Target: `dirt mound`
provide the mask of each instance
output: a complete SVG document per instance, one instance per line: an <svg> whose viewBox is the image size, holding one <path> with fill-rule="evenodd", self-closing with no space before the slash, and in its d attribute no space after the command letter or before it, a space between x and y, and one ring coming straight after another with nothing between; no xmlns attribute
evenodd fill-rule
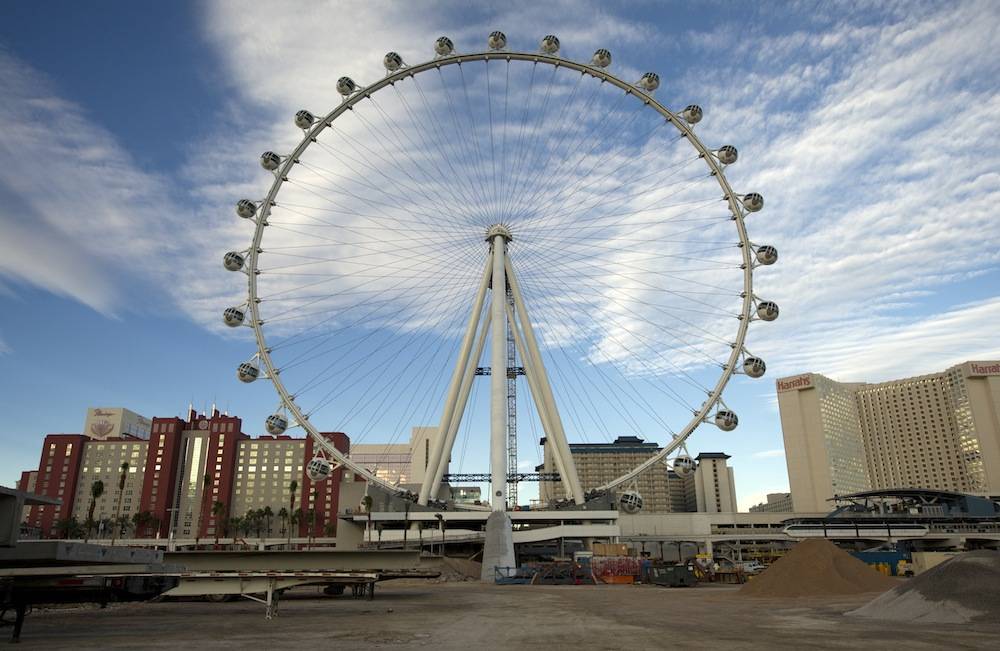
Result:
<svg viewBox="0 0 1000 651"><path fill-rule="evenodd" d="M896 585L895 580L886 577L825 539L811 539L800 542L786 555L742 587L739 593L755 597L790 597L855 594L885 591Z"/></svg>
<svg viewBox="0 0 1000 651"><path fill-rule="evenodd" d="M956 556L885 593L866 605L846 614L874 619L912 621L926 623L965 623L978 618L1000 619L1000 551L975 551Z"/></svg>
<svg viewBox="0 0 1000 651"><path fill-rule="evenodd" d="M434 580L436 582L447 582L480 581L481 563L465 559L445 557L436 561L437 569L441 570L441 576Z"/></svg>

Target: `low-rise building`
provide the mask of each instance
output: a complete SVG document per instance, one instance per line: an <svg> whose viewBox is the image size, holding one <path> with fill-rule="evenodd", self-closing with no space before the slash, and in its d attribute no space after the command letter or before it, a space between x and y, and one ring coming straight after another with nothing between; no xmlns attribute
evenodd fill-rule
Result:
<svg viewBox="0 0 1000 651"><path fill-rule="evenodd" d="M793 511L793 506L791 493L786 492L784 493L770 493L766 495L766 501L750 507L748 512L757 513L789 513Z"/></svg>

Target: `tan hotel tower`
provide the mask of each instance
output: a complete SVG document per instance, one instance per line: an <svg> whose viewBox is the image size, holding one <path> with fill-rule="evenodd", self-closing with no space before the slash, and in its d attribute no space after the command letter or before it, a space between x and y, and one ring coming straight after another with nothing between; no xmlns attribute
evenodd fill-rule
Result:
<svg viewBox="0 0 1000 651"><path fill-rule="evenodd" d="M821 512L831 510L830 498L838 494L890 488L926 488L1000 496L1000 361L971 361L951 367L943 372L874 384L837 382L814 372L778 379L776 383L791 493L795 512Z"/></svg>

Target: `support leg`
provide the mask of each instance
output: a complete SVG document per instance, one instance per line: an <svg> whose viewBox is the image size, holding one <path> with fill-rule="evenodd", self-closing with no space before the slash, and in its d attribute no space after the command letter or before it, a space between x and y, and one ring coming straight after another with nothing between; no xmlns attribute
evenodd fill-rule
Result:
<svg viewBox="0 0 1000 651"><path fill-rule="evenodd" d="M11 642L16 643L20 642L20 637L25 617L26 607L26 603L17 603L15 607L15 620L12 633Z"/></svg>
<svg viewBox="0 0 1000 651"><path fill-rule="evenodd" d="M490 503L493 511L504 511L506 507L507 467L506 441L507 437L506 386L507 385L506 328L506 240L503 235L498 234L493 239L493 269L491 283L491 423L490 450L491 490Z"/></svg>
<svg viewBox="0 0 1000 651"><path fill-rule="evenodd" d="M266 619L271 620L276 614L276 604L278 596L275 590L275 580L271 578L268 582L268 587L266 593Z"/></svg>
<svg viewBox="0 0 1000 651"><path fill-rule="evenodd" d="M559 447L560 453L564 461L565 471L572 488L571 495L577 504L582 504L585 500L582 488L575 467L558 412L536 340L519 286L509 260L506 260L506 275L515 301L516 311L524 337L525 343L538 375L539 384L550 415L555 436L555 444Z"/></svg>
<svg viewBox="0 0 1000 651"><path fill-rule="evenodd" d="M485 267L475 299L469 321L460 347L459 354L449 387L441 420L439 424L437 437L434 439L428 464L428 468L439 466L442 458L447 454L445 448L445 435L450 426L450 419L455 410L455 404L461 384L461 378L469 356L485 298L487 287L493 272L493 257L492 252L487 258ZM426 475L418 497L418 504L426 505L432 492L437 490L437 484L432 484Z"/></svg>
<svg viewBox="0 0 1000 651"><path fill-rule="evenodd" d="M454 445L475 376L475 372L485 346L486 336L489 330L492 318L491 313L487 312L483 320L479 339L474 352L468 359L461 386L461 390L454 407L455 412L449 422L449 426L445 435L443 452L440 456L436 466L428 466L425 484L429 478L433 488L431 494L435 494L443 479L444 472Z"/></svg>
<svg viewBox="0 0 1000 651"><path fill-rule="evenodd" d="M552 415L549 411L541 390L539 386L538 371L535 367L533 357L525 346L521 333L517 327L513 312L508 305L507 316L515 336L515 344L521 357L532 398L538 414L557 470L566 495L573 496L572 488L560 447L556 445L554 429L552 425Z"/></svg>

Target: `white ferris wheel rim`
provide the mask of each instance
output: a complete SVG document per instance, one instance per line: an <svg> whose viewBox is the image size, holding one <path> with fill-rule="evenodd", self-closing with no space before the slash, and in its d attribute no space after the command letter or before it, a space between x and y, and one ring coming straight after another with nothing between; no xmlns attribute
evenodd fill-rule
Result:
<svg viewBox="0 0 1000 651"><path fill-rule="evenodd" d="M407 65L368 86L358 87L337 106L306 129L302 139L273 172L275 178L254 218L255 228L252 243L247 253L248 296L247 307L257 346L257 353L252 357L260 360L264 371L260 378L270 380L294 423L301 426L337 467L344 466L370 483L396 494L407 493L337 450L319 431L295 401L295 395L287 390L272 359L263 328L266 322L260 319L257 280L259 272L257 264L267 220L291 168L319 135L356 104L400 80L447 66L477 61L521 61L570 69L614 85L629 95L633 95L672 124L699 154L720 186L737 230L742 259L743 280L742 301L737 330L727 361L722 365L720 377L708 393L704 402L685 426L654 455L628 472L600 486L588 488L588 492L603 492L632 481L643 472L682 448L691 435L722 402L722 393L737 368L740 358L749 356L744 345L756 298L753 293L753 248L745 224L745 211L724 173L725 169L711 149L705 146L689 124L678 114L667 108L637 84L631 84L599 67L570 60L552 54L494 50L466 54L452 53L415 65Z"/></svg>

